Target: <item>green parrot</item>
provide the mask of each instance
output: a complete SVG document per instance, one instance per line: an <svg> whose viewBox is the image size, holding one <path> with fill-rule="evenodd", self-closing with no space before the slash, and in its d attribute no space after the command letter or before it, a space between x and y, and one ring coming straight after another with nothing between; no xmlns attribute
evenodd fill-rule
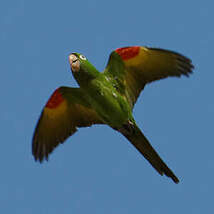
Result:
<svg viewBox="0 0 214 214"><path fill-rule="evenodd" d="M141 91L144 89L145 85L157 80L172 76L177 77L184 75L188 77L194 68L190 60L178 53L167 50L154 48L150 48L139 46L127 47L119 48L111 53L106 67L103 72L99 72L82 54L76 53L69 54L69 60L72 73L80 88L72 88L63 86L56 89L46 104L42 112L34 132L32 143L32 152L35 159L41 162L45 159L47 160L50 153L61 143L76 132L77 128L90 126L94 124L106 124L126 137L132 144L147 160L157 171L160 175L164 174L172 179L176 184L180 181L173 172L164 162L157 153L137 125L132 113L133 108Z"/></svg>

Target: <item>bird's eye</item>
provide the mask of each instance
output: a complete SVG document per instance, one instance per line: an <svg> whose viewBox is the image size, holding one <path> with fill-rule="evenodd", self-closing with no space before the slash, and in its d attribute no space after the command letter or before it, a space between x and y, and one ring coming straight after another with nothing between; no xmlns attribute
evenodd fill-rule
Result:
<svg viewBox="0 0 214 214"><path fill-rule="evenodd" d="M84 55L80 55L80 59L85 60L86 60L86 57Z"/></svg>

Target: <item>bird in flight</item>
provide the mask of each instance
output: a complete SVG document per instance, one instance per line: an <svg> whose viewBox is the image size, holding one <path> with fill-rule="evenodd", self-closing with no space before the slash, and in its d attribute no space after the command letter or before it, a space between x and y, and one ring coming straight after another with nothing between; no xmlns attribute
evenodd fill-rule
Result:
<svg viewBox="0 0 214 214"><path fill-rule="evenodd" d="M69 61L72 73L80 88L74 88L62 86L55 90L47 102L41 114L34 132L32 143L32 152L35 159L41 162L45 159L47 160L50 153L61 143L76 132L78 128L90 126L94 124L106 124L126 137L132 144L147 160L157 171L161 175L165 175L171 178L177 184L179 180L169 167L165 163L154 149L137 125L132 113L135 104L139 96L145 85L154 81L169 77L179 77L183 75L188 77L192 73L193 67L190 59L178 53L168 50L138 46L118 48L111 53L106 67L103 72L99 72L87 59L84 55L77 53L73 53L69 55Z"/></svg>

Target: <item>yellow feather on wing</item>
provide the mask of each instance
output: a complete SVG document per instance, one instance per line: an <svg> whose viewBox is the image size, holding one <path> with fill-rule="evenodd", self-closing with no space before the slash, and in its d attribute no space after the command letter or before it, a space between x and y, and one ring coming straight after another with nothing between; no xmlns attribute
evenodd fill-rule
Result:
<svg viewBox="0 0 214 214"><path fill-rule="evenodd" d="M112 52L109 59L107 66L104 72L108 75L108 72L115 80L119 79L118 80L120 86L122 81L122 85L125 90L120 90L125 96L128 100L131 106L133 107L140 93L143 89L147 83L153 82L153 81L168 77L179 77L182 75L189 76L190 73L192 73L193 66L190 59L178 53L172 51L161 49L141 47L142 46L134 46L130 47L119 48Z"/></svg>
<svg viewBox="0 0 214 214"><path fill-rule="evenodd" d="M44 158L47 160L49 155L57 145L64 142L67 138L76 132L78 127L85 127L90 126L94 124L102 124L101 120L94 110L90 107L84 98L84 93L78 88L60 87L54 92L48 101L42 112L36 127L33 138L32 152L36 160L42 162Z"/></svg>

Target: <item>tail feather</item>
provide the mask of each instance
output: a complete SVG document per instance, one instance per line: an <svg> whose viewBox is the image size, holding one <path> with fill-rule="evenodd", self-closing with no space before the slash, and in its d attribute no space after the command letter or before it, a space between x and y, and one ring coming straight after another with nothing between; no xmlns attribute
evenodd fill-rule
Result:
<svg viewBox="0 0 214 214"><path fill-rule="evenodd" d="M139 128L135 125L133 125L131 133L124 129L119 129L118 131L124 135L135 147L150 163L157 171L160 175L163 175L164 174L172 179L175 183L179 183L179 180L172 171L172 170L168 168L168 167L160 157L158 154L151 145Z"/></svg>

